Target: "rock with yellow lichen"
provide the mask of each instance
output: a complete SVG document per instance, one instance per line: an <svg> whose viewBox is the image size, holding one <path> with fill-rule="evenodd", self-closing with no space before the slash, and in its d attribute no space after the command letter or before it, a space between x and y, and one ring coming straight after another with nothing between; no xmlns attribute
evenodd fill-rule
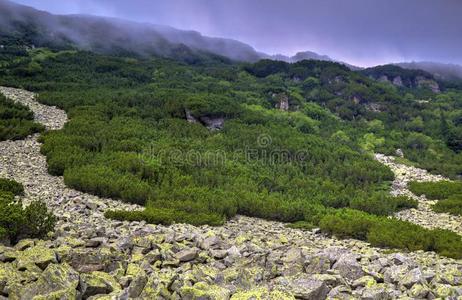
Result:
<svg viewBox="0 0 462 300"><path fill-rule="evenodd" d="M67 300L76 299L78 294L77 288L79 283L79 274L67 264L50 264L39 277L37 281L26 285L19 289L10 291L9 299L63 299Z"/></svg>
<svg viewBox="0 0 462 300"><path fill-rule="evenodd" d="M197 282L194 286L190 287L187 286L182 288L180 294L182 299L189 300L225 300L230 298L231 294L230 290L220 286L216 285L210 285L204 282Z"/></svg>

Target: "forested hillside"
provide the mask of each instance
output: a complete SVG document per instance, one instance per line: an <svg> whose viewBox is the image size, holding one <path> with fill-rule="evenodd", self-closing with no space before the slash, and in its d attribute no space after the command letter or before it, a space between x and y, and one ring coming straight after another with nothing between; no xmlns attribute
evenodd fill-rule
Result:
<svg viewBox="0 0 462 300"><path fill-rule="evenodd" d="M410 224L371 215L385 215L416 205L411 199L389 196L389 183L393 178L391 171L373 158L374 151L392 154L401 149L409 163L455 178L461 173L460 136L460 90L446 90L436 93L426 86L407 88L378 82L337 63L317 61L304 61L292 64L267 60L252 64L239 64L211 55L191 55L187 62L156 57L148 59L108 56L82 51L53 51L46 49L27 49L11 45L2 50L0 84L19 87L38 92L41 103L58 106L67 110L70 120L63 130L47 132L41 139L51 175L63 175L67 185L82 191L144 205L147 210L137 213L118 211L107 212L107 217L167 224L174 222L218 225L236 214L240 214L288 222L302 221L321 226L327 232L364 239L385 246L396 241L382 239L405 229L429 237L418 249L439 248L448 255L456 257L454 245L448 250L444 240L434 240L432 231L419 233ZM365 227L336 227L339 220L381 225L369 234ZM394 246L408 248L412 238ZM344 208L358 209L366 213L347 210L335 210Z"/></svg>

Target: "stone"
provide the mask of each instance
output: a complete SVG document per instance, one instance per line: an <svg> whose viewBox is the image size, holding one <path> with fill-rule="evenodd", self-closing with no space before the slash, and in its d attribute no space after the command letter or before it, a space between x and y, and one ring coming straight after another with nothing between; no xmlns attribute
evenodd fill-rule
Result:
<svg viewBox="0 0 462 300"><path fill-rule="evenodd" d="M180 262L187 262L193 260L197 257L198 253L199 252L197 248L189 248L191 249L187 249L181 250L182 251L176 253L175 256Z"/></svg>
<svg viewBox="0 0 462 300"><path fill-rule="evenodd" d="M377 283L375 279L371 276L367 275L357 279L353 282L351 286L354 288L363 287L369 287L373 286Z"/></svg>
<svg viewBox="0 0 462 300"><path fill-rule="evenodd" d="M312 256L308 258L307 263L305 267L305 272L309 274L313 274L324 273L331 268L331 262L328 257L324 256Z"/></svg>
<svg viewBox="0 0 462 300"><path fill-rule="evenodd" d="M229 299L231 293L228 289L215 285L210 285L204 282L199 282L190 287L186 286L181 289L181 299L190 300L214 300Z"/></svg>
<svg viewBox="0 0 462 300"><path fill-rule="evenodd" d="M329 291L327 284L323 281L318 279L314 279L308 276L303 275L297 278L290 282L290 292L293 293L296 298L308 300L324 299L327 295Z"/></svg>
<svg viewBox="0 0 462 300"><path fill-rule="evenodd" d="M347 286L342 285L335 287L329 291L328 295L327 295L326 299L345 300L349 299L347 300L353 299L352 292L352 290Z"/></svg>
<svg viewBox="0 0 462 300"><path fill-rule="evenodd" d="M414 269L408 272L401 277L399 283L409 289L410 288L415 284L421 282L422 280L422 273L420 269L418 268L414 268Z"/></svg>
<svg viewBox="0 0 462 300"><path fill-rule="evenodd" d="M14 293L21 299L32 299L37 296L43 296L44 299L77 299L77 289L79 282L79 274L68 265L66 264L50 264L40 276L37 281L26 285L20 290Z"/></svg>
<svg viewBox="0 0 462 300"><path fill-rule="evenodd" d="M422 299L426 299L429 294L431 290L430 289L428 286L421 284L414 284L410 290L409 292L409 296L413 298Z"/></svg>
<svg viewBox="0 0 462 300"><path fill-rule="evenodd" d="M29 264L34 264L38 266L42 270L46 269L49 264L53 263L57 263L57 259L56 254L53 250L41 245L28 248L24 251L20 253L17 259L18 268L22 268L27 266Z"/></svg>
<svg viewBox="0 0 462 300"><path fill-rule="evenodd" d="M35 240L29 239L22 239L24 240L20 240L14 247L15 249L19 251L23 251L34 246L35 246Z"/></svg>
<svg viewBox="0 0 462 300"><path fill-rule="evenodd" d="M221 241L215 234L214 236L208 237L202 241L200 245L202 249L207 250L211 248L220 244L221 242Z"/></svg>
<svg viewBox="0 0 462 300"><path fill-rule="evenodd" d="M347 255L342 257L333 265L332 269L336 270L343 277L353 281L361 277L365 274L361 266L357 261L355 256Z"/></svg>
<svg viewBox="0 0 462 300"><path fill-rule="evenodd" d="M118 282L109 274L102 272L97 271L87 274L82 274L80 278L80 290L82 294L84 299L95 295L104 294L108 294L114 291L120 290L121 288Z"/></svg>

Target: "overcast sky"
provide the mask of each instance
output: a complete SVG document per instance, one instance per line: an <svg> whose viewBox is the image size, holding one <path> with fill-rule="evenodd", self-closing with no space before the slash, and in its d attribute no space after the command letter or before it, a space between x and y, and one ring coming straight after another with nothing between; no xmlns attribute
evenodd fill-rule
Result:
<svg viewBox="0 0 462 300"><path fill-rule="evenodd" d="M309 50L354 64L364 66L403 61L420 60L462 64L462 0L61 0L14 0L14 1L58 14L79 13L110 16L157 24L169 25L177 28L196 30L206 35L231 38L239 40L249 44L258 50L271 54L281 53L291 55L299 51Z"/></svg>

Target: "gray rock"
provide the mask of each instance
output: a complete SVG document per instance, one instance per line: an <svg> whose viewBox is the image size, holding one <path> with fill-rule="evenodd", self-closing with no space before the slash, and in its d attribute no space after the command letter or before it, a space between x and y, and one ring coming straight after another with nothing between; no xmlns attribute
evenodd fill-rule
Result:
<svg viewBox="0 0 462 300"><path fill-rule="evenodd" d="M311 300L324 299L327 295L329 291L328 287L324 281L312 278L307 276L302 276L294 280L290 284L290 290L296 297L300 299Z"/></svg>
<svg viewBox="0 0 462 300"><path fill-rule="evenodd" d="M61 294L64 296L59 299L75 299L77 296L77 287L79 283L79 274L68 265L64 265L50 264L40 276L37 281L26 285L19 291L10 291L13 295L16 294L21 299L27 300L32 299L37 296L43 296L45 299L53 294Z"/></svg>
<svg viewBox="0 0 462 300"><path fill-rule="evenodd" d="M196 248L193 248L189 249L185 249L175 254L175 257L181 262L187 262L193 260L197 257L199 250Z"/></svg>
<svg viewBox="0 0 462 300"><path fill-rule="evenodd" d="M345 278L349 279L349 280L353 281L365 275L365 273L362 268L360 264L358 262L356 256L352 255L346 255L342 257L333 265L333 267L332 268Z"/></svg>

